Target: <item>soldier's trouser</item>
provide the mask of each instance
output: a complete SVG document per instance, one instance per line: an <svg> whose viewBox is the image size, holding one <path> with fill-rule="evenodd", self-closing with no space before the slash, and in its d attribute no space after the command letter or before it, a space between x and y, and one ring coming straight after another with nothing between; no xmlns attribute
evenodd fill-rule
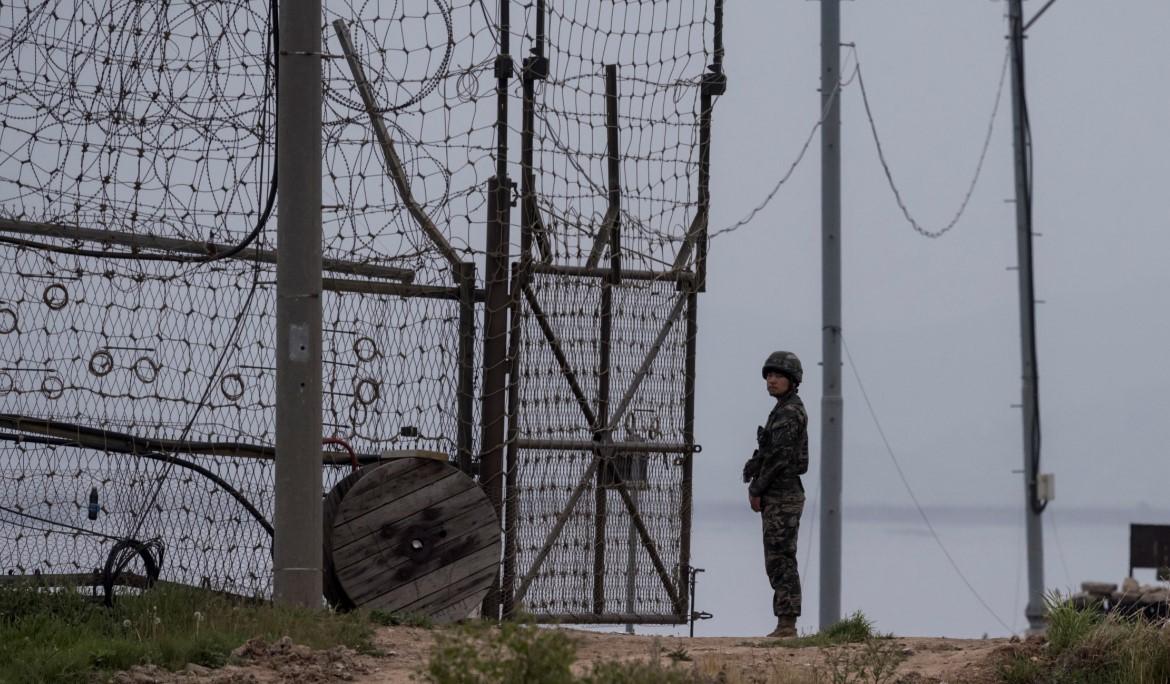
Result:
<svg viewBox="0 0 1170 684"><path fill-rule="evenodd" d="M797 540L800 521L805 501L803 493L797 493L775 496L765 495L762 499L763 508L762 515L764 553L766 572L774 592L773 603L774 614L778 617L795 617L801 615L801 590L797 564Z"/></svg>

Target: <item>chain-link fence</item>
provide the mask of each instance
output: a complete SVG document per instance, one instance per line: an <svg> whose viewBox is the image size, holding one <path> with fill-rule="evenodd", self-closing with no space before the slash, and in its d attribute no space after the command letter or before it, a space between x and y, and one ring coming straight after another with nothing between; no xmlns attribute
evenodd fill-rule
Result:
<svg viewBox="0 0 1170 684"><path fill-rule="evenodd" d="M684 616L689 530L695 304L702 285L711 105L719 74L718 2L504 2L492 7L481 0L330 1L323 16L324 438L338 437L365 462L387 449L432 449L479 473L490 486L509 485L498 501L509 522L502 598L548 616L608 616L635 613L664 621ZM0 566L10 574L79 575L100 568L117 539L161 540L165 579L250 594L269 594L275 410L275 128L276 2L49 1L0 5ZM350 458L325 452L322 486L325 491L346 472ZM557 518L579 546L561 549ZM573 442L573 449L532 447L539 440ZM500 234L518 204L519 231ZM507 419L499 438L485 424Z"/></svg>

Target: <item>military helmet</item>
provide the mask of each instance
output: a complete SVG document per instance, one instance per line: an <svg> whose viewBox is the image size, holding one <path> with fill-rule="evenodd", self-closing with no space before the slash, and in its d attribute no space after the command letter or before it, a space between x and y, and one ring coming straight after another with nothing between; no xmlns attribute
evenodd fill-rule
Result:
<svg viewBox="0 0 1170 684"><path fill-rule="evenodd" d="M769 371L779 372L789 378L794 384L798 385L802 382L803 372L801 362L795 353L784 351L775 351L768 356L763 366L762 373L765 377Z"/></svg>

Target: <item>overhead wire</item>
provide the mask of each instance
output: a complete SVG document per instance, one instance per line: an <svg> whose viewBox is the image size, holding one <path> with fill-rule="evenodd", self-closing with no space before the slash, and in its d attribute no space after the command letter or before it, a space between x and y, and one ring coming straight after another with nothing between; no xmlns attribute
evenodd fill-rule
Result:
<svg viewBox="0 0 1170 684"><path fill-rule="evenodd" d="M922 226L910 212L895 181L880 138L858 59L857 76L864 108L880 163L890 189L904 217L915 231L928 238L937 238L947 233L957 225L965 213L979 180L991 142L1010 60L1010 51L1005 51L1004 60L1001 69L991 114L982 146L973 176L964 196L955 214L945 226L938 230L930 230Z"/></svg>
<svg viewBox="0 0 1170 684"><path fill-rule="evenodd" d="M857 366L851 354L848 343L842 334L841 341L852 372L871 417L894 467L912 502L935 542L954 571L976 600L1002 627L1010 633L1012 629L996 612L977 590L962 570L945 545L914 492L901 466L877 415L863 383Z"/></svg>
<svg viewBox="0 0 1170 684"><path fill-rule="evenodd" d="M833 104L840 95L841 91L854 79L859 72L860 65L856 58L856 52L855 48L850 52L854 57L854 66L849 78L837 83L822 109L820 116L811 128L798 153L787 169L775 183L767 195L742 218L732 224L709 233L709 240L734 231L748 224L764 209L771 203L781 189L789 180L803 161L818 131L824 123L828 116Z"/></svg>

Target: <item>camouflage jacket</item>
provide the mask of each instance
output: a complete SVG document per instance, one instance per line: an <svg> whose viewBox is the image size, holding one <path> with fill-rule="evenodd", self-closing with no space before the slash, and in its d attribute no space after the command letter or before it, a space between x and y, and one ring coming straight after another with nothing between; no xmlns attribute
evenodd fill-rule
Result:
<svg viewBox="0 0 1170 684"><path fill-rule="evenodd" d="M757 461L757 468L749 486L749 495L760 496L767 494L784 494L793 491L804 492L799 476L807 472L809 459L808 453L807 423L808 419L802 400L794 391L779 399L769 415L766 425L758 429L758 449L752 460Z"/></svg>

